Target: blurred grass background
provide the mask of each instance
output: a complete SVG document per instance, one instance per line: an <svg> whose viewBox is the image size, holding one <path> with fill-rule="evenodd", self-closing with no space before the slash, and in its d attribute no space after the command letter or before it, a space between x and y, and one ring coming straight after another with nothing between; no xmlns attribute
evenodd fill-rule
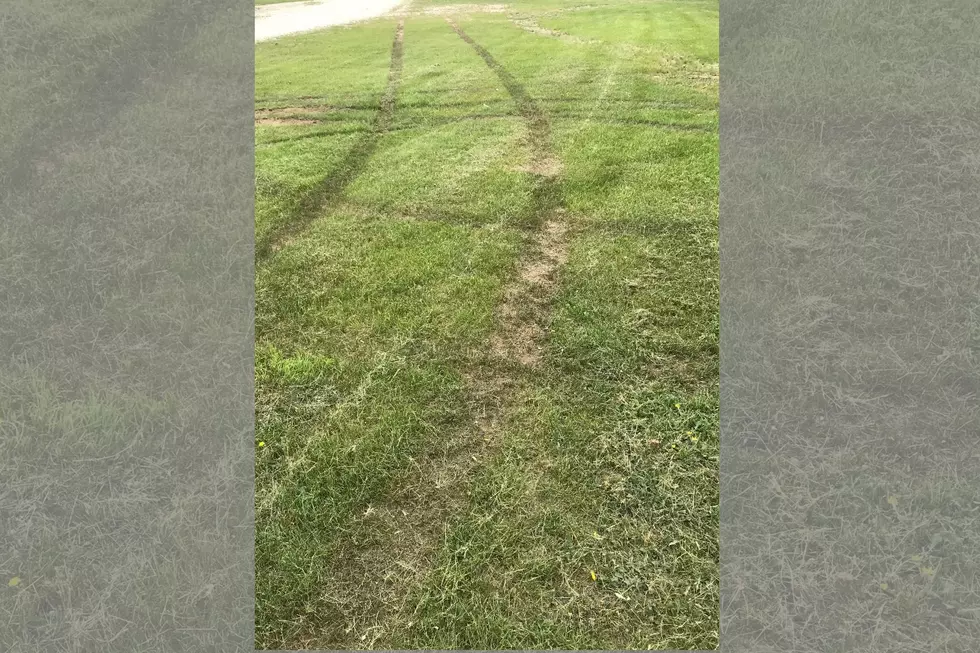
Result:
<svg viewBox="0 0 980 653"><path fill-rule="evenodd" d="M251 211L251 127L252 47L240 37L250 29L251 8L228 2L48 2L4 2L0 107L0 180L2 264L0 268L0 444L0 649L7 651L159 650L250 647L250 508L247 499L251 485Z"/></svg>
<svg viewBox="0 0 980 653"><path fill-rule="evenodd" d="M787 5L751 0L727 6L722 17L723 92L722 195L722 482L723 640L734 649L765 651L967 651L980 637L977 615L980 526L975 488L980 452L977 446L977 184L976 58L965 55L975 44L978 23L972 2L839 2Z"/></svg>

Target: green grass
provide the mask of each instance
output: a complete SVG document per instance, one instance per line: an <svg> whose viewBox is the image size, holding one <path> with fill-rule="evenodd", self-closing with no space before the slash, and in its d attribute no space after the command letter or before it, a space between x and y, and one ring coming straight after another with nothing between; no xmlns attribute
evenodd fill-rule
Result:
<svg viewBox="0 0 980 653"><path fill-rule="evenodd" d="M706 2L606 3L589 10L569 10L571 2L522 3L519 13L454 13L458 25L506 72L496 71L438 15L406 16L400 82L388 131L375 133L377 106L386 89L395 18L257 44L256 236L275 245L256 262L256 643L259 648L714 649L718 640L718 491L717 6ZM559 219L567 226L552 284L522 286L513 280L535 264L542 220ZM507 325L544 324L537 365L494 356L487 343L519 338ZM321 182L335 186L312 216L303 201ZM268 124L272 115L310 120L307 124ZM517 296L516 317L509 321L499 311ZM545 159L554 162L550 173L534 168Z"/></svg>

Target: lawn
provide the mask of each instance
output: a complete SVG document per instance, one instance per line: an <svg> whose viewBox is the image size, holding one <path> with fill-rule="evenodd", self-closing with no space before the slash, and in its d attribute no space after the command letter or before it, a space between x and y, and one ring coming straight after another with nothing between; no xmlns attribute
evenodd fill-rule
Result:
<svg viewBox="0 0 980 653"><path fill-rule="evenodd" d="M263 649L710 649L718 646L718 3L696 0L647 2L538 0L504 7L414 2L400 15L256 44L256 647Z"/></svg>

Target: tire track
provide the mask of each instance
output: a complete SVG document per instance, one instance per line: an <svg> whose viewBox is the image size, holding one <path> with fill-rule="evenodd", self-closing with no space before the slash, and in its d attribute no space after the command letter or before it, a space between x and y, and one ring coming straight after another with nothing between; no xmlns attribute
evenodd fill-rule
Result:
<svg viewBox="0 0 980 653"><path fill-rule="evenodd" d="M390 130L403 71L404 31L404 18L397 25L392 47L387 84L380 100L372 129L366 136L357 142L348 154L326 178L302 197L295 211L280 228L272 230L262 241L256 243L256 259L261 262L280 249L287 242L295 238L308 228L319 215L333 206L348 186L361 175L378 147L382 136Z"/></svg>
<svg viewBox="0 0 980 653"><path fill-rule="evenodd" d="M553 168L553 158L550 153L550 124L546 115L522 85L484 48L463 31L455 21L447 18L446 20L461 39L471 46L497 76L515 103L519 113L527 123L530 147L534 161L534 168L540 170ZM554 175L538 175L540 182L535 197L535 213L543 214L557 205L557 194L554 190ZM532 168L532 175L537 173Z"/></svg>
<svg viewBox="0 0 980 653"><path fill-rule="evenodd" d="M676 132L684 132L713 134L717 133L717 128L707 125L673 123L661 121L637 119L622 119L594 118L584 113L566 113L556 116L559 121L588 119L589 124L617 127L644 127ZM414 125L392 126L387 132L402 132L427 128L434 128L468 122L510 119L516 117L510 114L485 114L487 115L466 116L432 120ZM368 133L370 128L343 128L345 129L326 130L292 136L285 136L259 143L258 148L284 143L328 136ZM314 119L313 124L329 126L331 121Z"/></svg>
<svg viewBox="0 0 980 653"><path fill-rule="evenodd" d="M450 20L454 31L479 54L508 90L527 126L532 163L528 171L536 180L531 219L525 227L526 249L495 313L497 324L486 351L464 372L464 389L470 418L465 426L442 441L440 448L413 462L414 468L380 506L367 506L361 516L353 520L343 541L334 552L329 594L323 598L330 615L331 632L321 631L308 645L338 649L367 648L390 644L392 635L410 627L413 612L412 591L426 580L454 517L464 513L468 499L466 489L478 469L496 453L519 389L540 364L557 272L566 259L568 227L564 215L558 176L560 168L551 150L549 119L522 85L482 47Z"/></svg>
<svg viewBox="0 0 980 653"><path fill-rule="evenodd" d="M578 37L564 32L543 27L530 18L518 16L511 16L511 22L521 29L525 31L533 34L555 38L570 43L586 45L605 45L602 41Z"/></svg>
<svg viewBox="0 0 980 653"><path fill-rule="evenodd" d="M454 20L446 19L460 38L471 46L497 76L515 102L518 111L527 124L532 163L528 171L536 178L532 215L526 251L515 278L505 289L503 301L497 310L498 327L491 339L491 354L499 360L533 368L539 364L555 282L555 274L567 257L567 224L565 220L560 187L558 182L561 166L551 149L551 127L547 116L523 86L481 45L474 40ZM476 383L495 385L491 380L483 379Z"/></svg>

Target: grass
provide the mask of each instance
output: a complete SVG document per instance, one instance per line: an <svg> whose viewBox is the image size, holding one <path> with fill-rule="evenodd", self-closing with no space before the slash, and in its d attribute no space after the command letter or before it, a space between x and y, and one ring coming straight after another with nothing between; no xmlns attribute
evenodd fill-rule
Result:
<svg viewBox="0 0 980 653"><path fill-rule="evenodd" d="M717 5L710 2L610 3L574 11L572 2L540 1L498 12L463 12L435 3L414 3L403 20L403 42L393 49L399 17L286 38L256 45L256 361L256 644L257 648L706 649L718 644L718 272Z"/></svg>

